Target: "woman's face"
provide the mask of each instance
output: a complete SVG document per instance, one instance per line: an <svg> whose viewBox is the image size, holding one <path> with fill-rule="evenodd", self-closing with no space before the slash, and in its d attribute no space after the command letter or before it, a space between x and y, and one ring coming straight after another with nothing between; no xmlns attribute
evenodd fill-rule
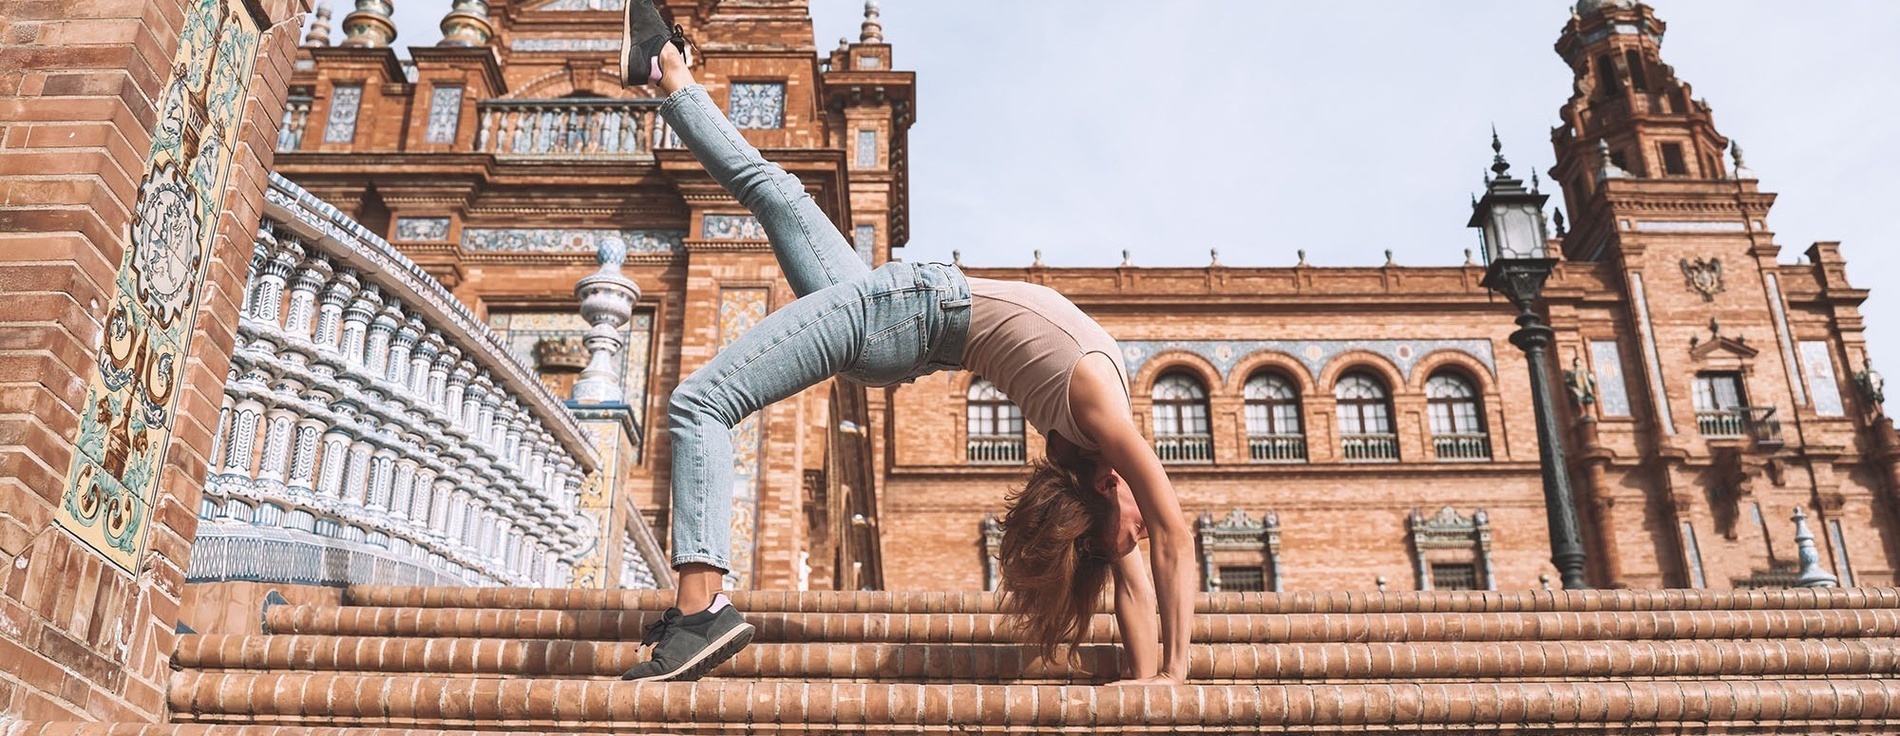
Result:
<svg viewBox="0 0 1900 736"><path fill-rule="evenodd" d="M1125 556L1136 549L1139 540L1147 538L1147 533L1139 507L1133 497L1131 489L1115 471L1102 464L1099 469L1095 487L1107 497L1114 509L1115 524L1104 531L1108 549L1112 549L1117 557Z"/></svg>

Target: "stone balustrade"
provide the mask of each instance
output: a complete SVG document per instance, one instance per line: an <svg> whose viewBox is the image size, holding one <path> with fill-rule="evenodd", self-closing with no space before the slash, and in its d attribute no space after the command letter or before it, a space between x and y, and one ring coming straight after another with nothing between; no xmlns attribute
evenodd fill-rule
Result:
<svg viewBox="0 0 1900 736"><path fill-rule="evenodd" d="M650 159L654 149L663 146L666 133L658 112L661 99L559 99L555 100L493 100L481 102L477 151L505 157L532 157Z"/></svg>
<svg viewBox="0 0 1900 736"><path fill-rule="evenodd" d="M194 581L244 580L333 585L360 583L566 585L577 557L595 543L576 509L576 494L599 463L571 414L447 290L377 237L280 177L273 175L249 273L226 392L188 578Z"/></svg>
<svg viewBox="0 0 1900 736"><path fill-rule="evenodd" d="M312 98L306 95L292 95L285 100L285 108L280 124L277 145L277 151L294 151L301 148L303 138L307 129L309 116L313 102Z"/></svg>

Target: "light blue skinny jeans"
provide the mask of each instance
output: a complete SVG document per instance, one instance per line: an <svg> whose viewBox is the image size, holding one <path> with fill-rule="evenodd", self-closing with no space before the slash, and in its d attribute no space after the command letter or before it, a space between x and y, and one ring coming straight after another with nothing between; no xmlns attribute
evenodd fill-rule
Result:
<svg viewBox="0 0 1900 736"><path fill-rule="evenodd" d="M798 298L764 318L677 386L669 404L672 465L674 567L698 561L730 572L732 505L736 479L731 428L747 416L835 376L868 386L891 385L933 372L959 368L969 322L970 298L967 281L957 268L942 264L890 263L872 271L805 190L799 179L767 160L738 133L702 87L695 85L672 94L659 110L663 117L706 170L758 218L771 244L778 263Z"/></svg>

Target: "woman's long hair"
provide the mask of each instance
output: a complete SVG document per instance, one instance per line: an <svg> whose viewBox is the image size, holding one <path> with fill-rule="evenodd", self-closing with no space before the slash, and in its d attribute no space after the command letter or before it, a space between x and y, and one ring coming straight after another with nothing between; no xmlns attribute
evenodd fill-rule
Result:
<svg viewBox="0 0 1900 736"><path fill-rule="evenodd" d="M1074 646L1085 636L1109 574L1111 560L1104 552L1103 530L1112 522L1113 509L1109 500L1092 488L1095 465L1082 460L1069 467L1043 458L1034 462L1023 486L1009 496L998 557L1003 611L1014 616L1020 632L1044 659L1052 659L1059 644Z"/></svg>

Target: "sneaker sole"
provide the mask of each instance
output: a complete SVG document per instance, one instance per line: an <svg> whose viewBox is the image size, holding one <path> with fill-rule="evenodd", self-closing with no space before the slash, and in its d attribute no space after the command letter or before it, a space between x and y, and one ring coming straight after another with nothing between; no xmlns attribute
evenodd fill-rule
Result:
<svg viewBox="0 0 1900 736"><path fill-rule="evenodd" d="M748 623L741 623L723 636L711 642L707 646L681 666L673 671L630 680L635 682L650 681L688 681L697 680L710 670L734 656L751 641L756 628Z"/></svg>

